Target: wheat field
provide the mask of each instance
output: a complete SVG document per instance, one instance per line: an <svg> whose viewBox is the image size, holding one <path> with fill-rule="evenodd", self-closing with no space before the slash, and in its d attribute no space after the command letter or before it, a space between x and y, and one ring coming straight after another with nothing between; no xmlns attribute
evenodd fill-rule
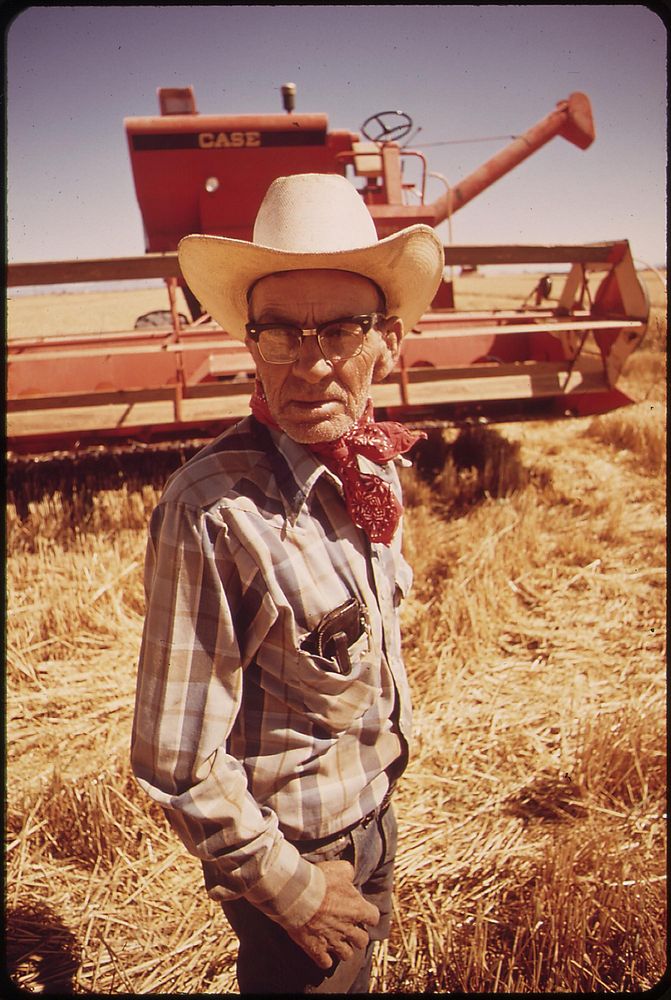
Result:
<svg viewBox="0 0 671 1000"><path fill-rule="evenodd" d="M647 274L653 309L649 336L629 364L624 382L636 405L602 416L559 423L507 424L471 432L468 463L458 458L455 430L433 431L432 448L441 454L440 468L429 471L420 460L404 474L406 509L404 546L416 578L402 617L405 655L416 710L412 759L396 796L400 835L393 935L375 953L372 990L387 993L527 993L638 992L655 987L666 970L666 381L666 306L662 286ZM158 494L149 486L100 493L84 519L73 518L57 498L34 503L25 521L7 509L6 634L6 963L12 982L31 994L207 994L235 992L235 940L217 906L205 897L199 863L182 849L162 815L136 787L128 762L135 673L143 615L142 569L147 519ZM102 329L129 313L165 307L127 295L95 300ZM15 300L9 318L30 325L28 300ZM475 277L464 290L479 302L485 285ZM517 277L506 284L516 301L526 293ZM53 303L56 319L75 302Z"/></svg>

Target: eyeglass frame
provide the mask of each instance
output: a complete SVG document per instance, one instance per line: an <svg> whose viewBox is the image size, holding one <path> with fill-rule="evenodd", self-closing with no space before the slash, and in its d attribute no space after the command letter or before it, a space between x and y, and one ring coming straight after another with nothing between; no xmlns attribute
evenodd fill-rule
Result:
<svg viewBox="0 0 671 1000"><path fill-rule="evenodd" d="M270 364L294 364L298 357L305 336L315 336L321 353L325 360L330 364L338 363L327 357L320 339L320 332L330 326L341 323L356 323L362 327L361 342L356 352L340 361L350 360L358 356L362 352L365 337L376 324L382 320L386 321L389 317L377 310L368 314L340 317L326 321L313 328L305 328L293 323L278 321L263 323L248 322L245 326L246 333L257 346L263 360ZM264 330L279 327L298 333L300 339L295 357L288 361L272 361L264 357L259 344L259 336Z"/></svg>

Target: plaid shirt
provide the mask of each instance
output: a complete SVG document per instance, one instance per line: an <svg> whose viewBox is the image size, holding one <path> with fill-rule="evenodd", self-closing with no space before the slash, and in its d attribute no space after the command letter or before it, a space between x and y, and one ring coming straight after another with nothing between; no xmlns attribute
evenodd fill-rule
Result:
<svg viewBox="0 0 671 1000"><path fill-rule="evenodd" d="M400 527L391 546L371 544L346 513L339 480L304 446L248 417L206 447L171 478L151 519L145 571L147 609L139 666L132 746L132 764L141 787L160 804L189 851L201 859L210 896L221 901L242 896L283 926L299 926L311 918L321 903L326 885L320 869L303 859L292 841L326 837L346 829L381 804L389 785L388 768L405 764L410 727L409 691L401 657L398 605L412 577L401 553ZM334 663L304 649L302 643L324 616L353 596L367 609L367 628L349 650L352 669L347 676L334 671ZM400 492L394 463L382 468L360 458L363 471L374 471Z"/></svg>

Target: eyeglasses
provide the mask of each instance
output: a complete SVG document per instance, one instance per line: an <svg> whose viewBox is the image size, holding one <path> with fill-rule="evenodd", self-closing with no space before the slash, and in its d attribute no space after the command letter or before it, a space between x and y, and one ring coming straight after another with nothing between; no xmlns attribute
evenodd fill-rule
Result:
<svg viewBox="0 0 671 1000"><path fill-rule="evenodd" d="M328 362L336 363L353 358L362 351L365 334L380 321L386 318L383 314L375 312L370 314L340 318L320 324L315 328L304 328L291 324L275 322L258 324L253 322L248 323L245 328L248 335L257 345L262 358L267 362L273 364L293 364L298 358L304 336L316 336L321 353Z"/></svg>

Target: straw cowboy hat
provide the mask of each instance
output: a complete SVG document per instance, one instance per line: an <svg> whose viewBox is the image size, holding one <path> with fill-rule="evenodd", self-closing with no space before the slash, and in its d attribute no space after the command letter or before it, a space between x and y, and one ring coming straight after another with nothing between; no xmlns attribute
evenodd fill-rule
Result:
<svg viewBox="0 0 671 1000"><path fill-rule="evenodd" d="M417 224L378 241L374 224L361 196L345 177L333 174L301 174L277 178L270 186L258 211L251 242L210 235L188 235L179 242L178 253L182 274L195 296L222 328L236 338L245 339L245 323L249 321L247 293L257 280L272 273L321 268L350 271L368 278L377 284L385 296L387 315L400 316L406 331L412 329L431 302L442 279L444 256L442 244L432 227Z"/></svg>

